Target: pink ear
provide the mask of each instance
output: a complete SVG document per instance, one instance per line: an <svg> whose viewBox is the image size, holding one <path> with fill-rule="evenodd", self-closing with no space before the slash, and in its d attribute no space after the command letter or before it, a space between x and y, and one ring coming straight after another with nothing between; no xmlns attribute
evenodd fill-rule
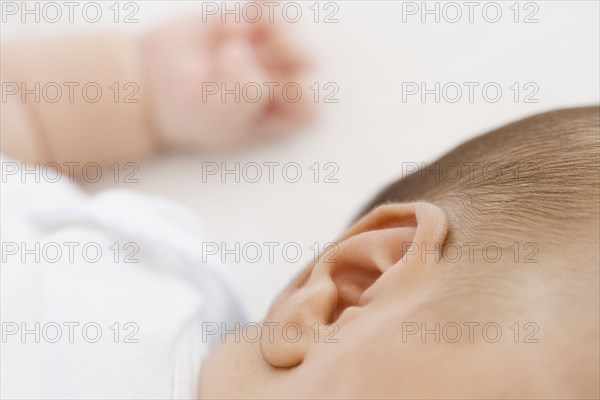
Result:
<svg viewBox="0 0 600 400"><path fill-rule="evenodd" d="M444 238L446 233L445 214L434 206L423 203L397 204L381 207L368 214L348 230L338 241L335 247L322 256L314 265L298 277L297 281L282 293L271 308L264 322L273 325L274 335L262 336L261 349L264 359L275 367L287 368L300 365L313 345L313 332L315 328L325 334L329 324L335 323L344 312L352 308L365 306L374 296L365 294L390 270L402 261L409 246L419 237L429 241ZM301 335L291 340L286 340L287 330L291 327Z"/></svg>

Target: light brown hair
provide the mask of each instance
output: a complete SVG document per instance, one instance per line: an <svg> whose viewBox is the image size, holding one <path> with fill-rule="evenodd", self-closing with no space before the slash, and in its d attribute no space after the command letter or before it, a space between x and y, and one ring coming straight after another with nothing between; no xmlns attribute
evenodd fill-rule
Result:
<svg viewBox="0 0 600 400"><path fill-rule="evenodd" d="M451 223L451 240L464 240L480 235L529 234L537 232L557 232L596 220L600 206L600 106L558 110L540 114L510 124L465 142L436 161L388 186L366 207L365 213L378 205L391 202L428 201L436 204L448 212Z"/></svg>

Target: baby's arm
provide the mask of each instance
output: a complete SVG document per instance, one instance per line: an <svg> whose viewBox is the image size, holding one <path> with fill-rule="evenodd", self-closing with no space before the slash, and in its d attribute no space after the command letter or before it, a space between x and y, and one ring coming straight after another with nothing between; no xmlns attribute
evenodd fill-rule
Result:
<svg viewBox="0 0 600 400"><path fill-rule="evenodd" d="M310 120L312 109L308 94L296 102L285 101L281 87L291 82L300 82L307 65L306 61L277 25L269 24L225 24L215 21L204 23L193 17L186 17L155 29L140 37L103 34L3 45L1 59L2 99L1 150L8 156L30 162L55 162L64 167L65 163L80 163L95 162L103 164L146 157L155 154L162 149L211 150L226 148L292 130ZM248 83L264 87L268 84L276 88L272 97L265 89L258 101L237 101L230 94L224 102L221 93L209 95L205 87L230 89Z"/></svg>
<svg viewBox="0 0 600 400"><path fill-rule="evenodd" d="M29 162L83 163L90 162L106 163L116 160L139 158L151 155L158 151L159 144L150 121L148 107L148 88L144 80L140 48L135 38L122 35L101 34L93 36L75 37L3 45L1 63L2 94L1 151L9 156Z"/></svg>

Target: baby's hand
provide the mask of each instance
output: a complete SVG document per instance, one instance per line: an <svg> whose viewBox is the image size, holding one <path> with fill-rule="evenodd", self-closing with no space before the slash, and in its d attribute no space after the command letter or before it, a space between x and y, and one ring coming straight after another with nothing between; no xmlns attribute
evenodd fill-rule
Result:
<svg viewBox="0 0 600 400"><path fill-rule="evenodd" d="M282 134L297 128L311 119L313 109L307 87L301 80L307 69L307 60L285 36L280 26L268 22L246 23L222 23L218 20L203 22L201 17L189 17L155 29L143 38L143 49L146 78L151 90L151 118L159 139L170 148L182 149L215 150L232 147L252 140ZM302 97L296 102L298 85L302 88Z"/></svg>

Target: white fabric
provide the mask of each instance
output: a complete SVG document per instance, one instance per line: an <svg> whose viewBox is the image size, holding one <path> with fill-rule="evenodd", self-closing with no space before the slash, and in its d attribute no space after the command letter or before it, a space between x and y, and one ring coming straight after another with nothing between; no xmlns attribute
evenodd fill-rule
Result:
<svg viewBox="0 0 600 400"><path fill-rule="evenodd" d="M2 242L1 299L2 340L1 347L1 398L71 399L137 399L196 398L200 367L211 345L202 335L203 322L230 323L243 320L243 313L224 265L210 265L204 262L199 251L204 237L198 220L185 209L162 200L125 190L109 190L90 197L65 179L55 183L44 181L36 182L33 174L3 174L1 186L1 238ZM3 172L6 162L20 167L20 163L2 156ZM37 242L40 249L34 254L27 254L23 249L34 249ZM102 249L102 256L94 263L97 248ZM122 262L128 255L138 263ZM63 254L54 262L57 247ZM86 253L87 259L83 255L83 245L90 244ZM101 328L101 337L96 338L97 327ZM58 326L62 335L57 340ZM31 331L23 336L24 329Z"/></svg>

